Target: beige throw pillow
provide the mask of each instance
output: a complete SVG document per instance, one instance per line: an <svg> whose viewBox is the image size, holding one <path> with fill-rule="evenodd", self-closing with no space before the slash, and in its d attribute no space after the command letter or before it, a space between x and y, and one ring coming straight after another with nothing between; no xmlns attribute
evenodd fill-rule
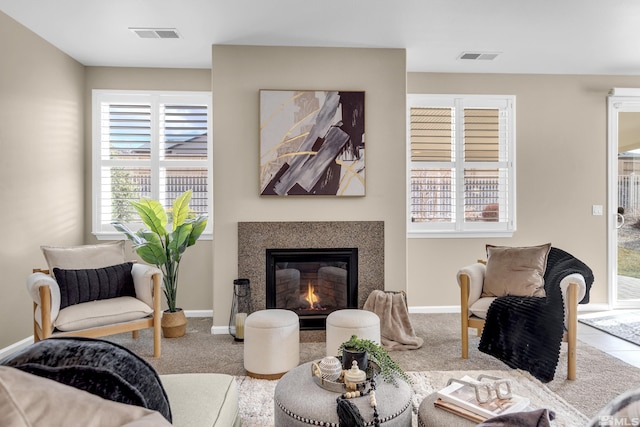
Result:
<svg viewBox="0 0 640 427"><path fill-rule="evenodd" d="M497 297L509 295L516 296L524 296L545 297L544 282L544 275L547 263L547 259L551 244L550 243L542 245L527 247L510 247L486 245L487 257L487 263L482 296L493 296Z"/></svg>
<svg viewBox="0 0 640 427"><path fill-rule="evenodd" d="M40 246L46 260L50 271L53 272L53 268L68 269L83 269L102 268L124 263L125 261L125 253L124 249L125 241L115 241L111 242L89 245L63 247L45 246Z"/></svg>

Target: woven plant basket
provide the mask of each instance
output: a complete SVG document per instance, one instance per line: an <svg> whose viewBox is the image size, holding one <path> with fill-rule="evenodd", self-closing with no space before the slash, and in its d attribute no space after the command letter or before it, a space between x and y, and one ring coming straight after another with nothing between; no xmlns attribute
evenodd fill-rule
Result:
<svg viewBox="0 0 640 427"><path fill-rule="evenodd" d="M165 338L175 338L180 337L185 335L186 331L187 320L184 311L178 308L176 312L164 311L161 322L162 331Z"/></svg>

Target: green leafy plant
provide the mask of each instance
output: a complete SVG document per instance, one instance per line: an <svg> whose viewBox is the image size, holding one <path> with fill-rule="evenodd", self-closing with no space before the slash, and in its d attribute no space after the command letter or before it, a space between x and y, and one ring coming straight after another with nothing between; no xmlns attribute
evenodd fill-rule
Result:
<svg viewBox="0 0 640 427"><path fill-rule="evenodd" d="M390 356L385 348L371 340L359 338L353 334L350 339L340 345L338 350L341 357L343 349L350 349L361 352L366 351L368 355L380 368L380 374L385 381L397 385L397 378L400 377L408 383L412 383L409 377L406 373Z"/></svg>
<svg viewBox="0 0 640 427"><path fill-rule="evenodd" d="M192 195L192 190L188 190L175 199L171 213L172 217L170 231L167 230L168 218L167 212L159 201L145 198L130 203L138 213L143 223L148 228L142 228L134 233L125 225L118 221L111 222L115 229L123 233L132 242L134 251L146 262L157 266L163 273L164 292L170 313L177 311L176 306L179 267L182 256L187 247L194 245L206 227L207 217L199 215L195 217L188 206Z"/></svg>

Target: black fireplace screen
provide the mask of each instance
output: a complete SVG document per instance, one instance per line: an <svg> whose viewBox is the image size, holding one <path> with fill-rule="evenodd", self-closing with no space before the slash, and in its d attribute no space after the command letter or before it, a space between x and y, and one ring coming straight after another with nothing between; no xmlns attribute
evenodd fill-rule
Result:
<svg viewBox="0 0 640 427"><path fill-rule="evenodd" d="M300 316L300 329L324 329L326 316L333 311L344 308L356 308L358 299L357 268L357 248L346 248L332 249L266 249L266 266L267 270L266 283L266 308L276 308L292 310Z"/></svg>

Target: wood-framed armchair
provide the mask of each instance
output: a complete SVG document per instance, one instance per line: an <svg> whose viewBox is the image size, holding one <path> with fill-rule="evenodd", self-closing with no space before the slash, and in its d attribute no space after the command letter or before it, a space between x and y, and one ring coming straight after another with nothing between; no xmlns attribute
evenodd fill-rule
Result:
<svg viewBox="0 0 640 427"><path fill-rule="evenodd" d="M460 288L461 310L461 336L462 358L467 359L469 354L469 328L475 329L478 336L482 335L486 317L490 306L496 297L482 297L484 279L486 271L486 264L483 260L459 269L457 276L458 284ZM562 341L567 343L568 351L567 379L572 380L576 379L576 364L577 356L576 352L577 330L577 310L578 304L585 295L587 287L585 278L582 274L574 272L563 277L559 284L561 291L564 309L564 330Z"/></svg>
<svg viewBox="0 0 640 427"><path fill-rule="evenodd" d="M96 338L131 331L133 338L137 338L140 329L153 328L154 346L153 357L161 357L161 288L162 274L160 270L148 265L124 262L124 240L113 243L67 247L42 247L50 269L34 269L27 281L27 289L33 300L34 320L34 342L54 336L78 336Z"/></svg>

